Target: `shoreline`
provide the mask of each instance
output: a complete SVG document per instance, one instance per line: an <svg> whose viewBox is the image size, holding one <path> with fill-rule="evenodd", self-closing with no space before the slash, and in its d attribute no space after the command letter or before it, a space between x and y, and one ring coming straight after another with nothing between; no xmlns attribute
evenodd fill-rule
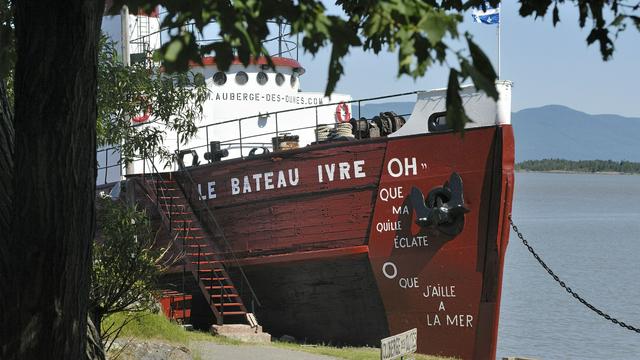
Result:
<svg viewBox="0 0 640 360"><path fill-rule="evenodd" d="M560 170L533 170L519 169L515 169L515 172L520 173L520 172L533 173L541 173L564 174L579 174L602 175L626 175L624 176L633 175L640 175L640 173L635 173L618 172L610 171L594 172L582 171Z"/></svg>

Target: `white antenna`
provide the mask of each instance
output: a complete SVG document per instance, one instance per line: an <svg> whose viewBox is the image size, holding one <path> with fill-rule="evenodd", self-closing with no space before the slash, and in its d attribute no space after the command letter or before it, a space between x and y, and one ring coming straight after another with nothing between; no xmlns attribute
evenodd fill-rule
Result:
<svg viewBox="0 0 640 360"><path fill-rule="evenodd" d="M130 52L129 25L129 8L125 5L121 10L121 35L122 57L122 61L124 66L126 67L130 66ZM133 164L130 162L124 166L124 174L127 175L134 173Z"/></svg>
<svg viewBox="0 0 640 360"><path fill-rule="evenodd" d="M498 81L500 79L501 69L500 57L501 57L501 30L502 15L500 9L501 11L501 3L499 3L498 8L498 19L497 29L498 47L497 74Z"/></svg>
<svg viewBox="0 0 640 360"><path fill-rule="evenodd" d="M130 66L130 56L129 41L130 43L129 34L129 8L125 5L121 10L121 42L122 50L123 66Z"/></svg>

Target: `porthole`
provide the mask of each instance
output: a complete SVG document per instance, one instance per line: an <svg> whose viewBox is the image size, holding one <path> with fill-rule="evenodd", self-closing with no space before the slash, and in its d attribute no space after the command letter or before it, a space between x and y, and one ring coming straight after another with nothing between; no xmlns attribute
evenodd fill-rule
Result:
<svg viewBox="0 0 640 360"><path fill-rule="evenodd" d="M277 73L276 76L275 80L277 85L280 86L284 83L285 79L284 75L281 73Z"/></svg>
<svg viewBox="0 0 640 360"><path fill-rule="evenodd" d="M246 72L242 71L241 71L237 73L235 77L235 80L237 84L242 85L246 84L248 81L248 76Z"/></svg>
<svg viewBox="0 0 640 360"><path fill-rule="evenodd" d="M257 80L258 84L263 85L267 83L268 79L268 75L264 72L263 73L262 71L257 74Z"/></svg>
<svg viewBox="0 0 640 360"><path fill-rule="evenodd" d="M220 86L225 84L227 80L227 77L225 73L223 72L216 72L213 77L213 80L214 84Z"/></svg>
<svg viewBox="0 0 640 360"><path fill-rule="evenodd" d="M295 87L297 80L297 76L294 72L294 74L292 74L290 79L290 83L292 87Z"/></svg>

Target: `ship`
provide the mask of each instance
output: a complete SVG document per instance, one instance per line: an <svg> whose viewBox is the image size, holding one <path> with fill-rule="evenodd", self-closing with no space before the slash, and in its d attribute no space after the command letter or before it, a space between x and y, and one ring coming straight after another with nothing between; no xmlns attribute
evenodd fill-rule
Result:
<svg viewBox="0 0 640 360"><path fill-rule="evenodd" d="M163 274L160 283L163 311L170 319L202 329L228 324L259 326L274 336L290 335L305 342L355 346L380 346L381 339L413 329L417 331L417 352L468 359L495 359L504 260L509 236L509 220L514 186L514 142L511 124L511 81L497 81L498 102L468 85L460 90L464 108L472 120L460 134L447 125L445 88L355 100L348 95L301 92L300 82L305 70L298 60L280 51L268 62L266 58L255 58L246 66L236 59L227 71L219 70L214 57L206 57L190 70L203 74L211 93L197 134L186 146L174 141L175 161L169 169L159 166L157 159L142 158L126 169L109 157L113 149L98 150L98 188L109 189L116 179L128 198L142 206L162 229L159 246L171 246L179 260ZM407 115L383 110L372 116L364 114L365 103L375 102L377 107L401 97L413 99L413 108ZM154 38L154 15L126 15L130 32L147 31L141 37ZM169 134L168 139L177 139L179 134Z"/></svg>

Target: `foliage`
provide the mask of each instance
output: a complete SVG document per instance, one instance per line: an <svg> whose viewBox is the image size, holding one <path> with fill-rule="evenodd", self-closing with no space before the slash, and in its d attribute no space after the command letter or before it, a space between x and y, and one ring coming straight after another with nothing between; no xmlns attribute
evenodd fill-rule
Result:
<svg viewBox="0 0 640 360"><path fill-rule="evenodd" d="M612 172L630 174L640 174L640 163L625 161L599 160L588 160L574 161L562 159L545 159L541 160L529 160L516 164L516 170L537 171L552 171L583 172L594 173L601 172Z"/></svg>
<svg viewBox="0 0 640 360"><path fill-rule="evenodd" d="M406 74L416 78L422 76L434 64L449 64L448 58L453 57L456 61L450 68L447 103L447 120L460 130L468 119L464 112L459 94L459 84L470 77L476 87L496 99L498 95L495 85L496 74L488 58L474 42L470 33L459 34L458 27L464 20L462 14L471 9L485 7L485 0L380 0L335 1L343 9L346 17L327 15L321 0L245 0L227 1L205 0L190 2L171 0L116 0L110 11L117 12L123 4L149 12L159 5L168 11L161 25L172 29L170 41L164 44L157 55L170 71L186 69L190 61L201 62L201 54L215 53L217 66L226 71L235 55L246 65L255 57L267 54L262 42L270 36L268 20L291 24L292 36L299 36L304 50L315 55L322 47L331 46L331 53L325 93L330 95L344 72L342 61L352 48L360 47L375 54L385 50L398 53L398 75ZM585 27L590 19L591 30L586 40L588 44L598 42L603 60L609 59L614 51L614 39L630 23L640 30L639 2L631 0L520 0L520 16L544 17L551 8L554 26L560 21L559 3L572 3L579 9L579 27ZM221 41L201 45L196 43L196 34L185 29L185 24L193 24L200 34L212 20L219 24ZM454 50L452 43L462 36L467 42L467 50ZM497 7L499 0L488 0L490 6Z"/></svg>
<svg viewBox="0 0 640 360"><path fill-rule="evenodd" d="M11 0L0 0L0 79L2 79L13 69L15 60L14 18L13 14L14 10L14 2Z"/></svg>
<svg viewBox="0 0 640 360"><path fill-rule="evenodd" d="M180 135L180 142L184 143L197 132L196 123L202 116L203 102L208 99L209 93L202 75L186 72L168 75L159 67L150 67L143 63L137 63L130 66L124 66L115 49L115 43L103 38L102 50L99 55L98 78L98 98L97 140L99 146L118 145L123 161L128 162L139 156L158 156L168 160L171 154L162 146L165 139L167 129L175 131ZM131 119L141 116L145 113L151 117L144 125L132 126Z"/></svg>
<svg viewBox="0 0 640 360"><path fill-rule="evenodd" d="M155 280L161 270L158 264L162 255L162 249L155 247L155 237L151 230L150 223L146 213L119 201L115 201L108 197L97 199L99 238L94 241L93 250L92 285L90 291L90 306L89 311L95 324L100 324L103 317L115 313L124 311L133 312L147 311L154 308L156 303L154 288ZM101 332L103 343L118 335L121 328L102 328Z"/></svg>

